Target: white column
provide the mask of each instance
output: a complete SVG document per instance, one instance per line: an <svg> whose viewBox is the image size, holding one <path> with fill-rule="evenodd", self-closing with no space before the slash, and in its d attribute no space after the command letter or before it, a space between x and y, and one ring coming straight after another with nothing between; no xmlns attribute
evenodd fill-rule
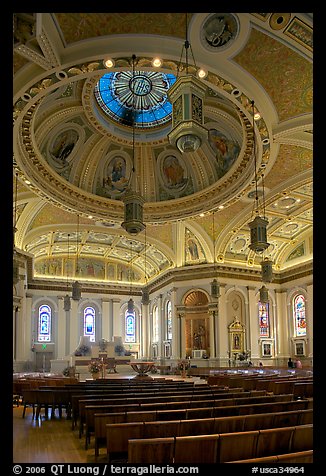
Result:
<svg viewBox="0 0 326 476"><path fill-rule="evenodd" d="M216 356L216 342L215 323L216 315L218 311L217 310L210 310L209 313L209 333L210 337L209 341L210 353L210 358L215 358Z"/></svg>
<svg viewBox="0 0 326 476"><path fill-rule="evenodd" d="M66 353L66 312L64 309L64 301L63 297L58 296L58 314L57 337L57 346L56 344L57 352L57 358L61 358L65 357Z"/></svg>
<svg viewBox="0 0 326 476"><path fill-rule="evenodd" d="M255 326L255 322L251 323L250 316L250 310L248 292L249 287L246 287L245 308L244 325L245 323L245 335L244 350L247 351L252 350L252 340L251 325ZM251 358L251 353L250 356Z"/></svg>
<svg viewBox="0 0 326 476"><path fill-rule="evenodd" d="M78 345L79 341L79 336L78 315L78 301L72 299L71 301L70 320L70 343L69 354L72 354L76 349Z"/></svg>
<svg viewBox="0 0 326 476"><path fill-rule="evenodd" d="M215 323L216 349L216 356L220 359L224 359L228 358L228 338L227 315L227 308L225 288L225 284L220 284L220 295L218 303L218 315L216 316Z"/></svg>
<svg viewBox="0 0 326 476"><path fill-rule="evenodd" d="M287 299L286 291L281 291L275 290L276 302L276 317L275 315L276 323L276 336L278 353L278 357L287 358L292 354L291 344L289 332L289 316L286 299Z"/></svg>
<svg viewBox="0 0 326 476"><path fill-rule="evenodd" d="M306 355L309 357L313 357L313 284L307 286L307 304L306 308L307 310L306 314L307 328L307 338L308 338L307 342Z"/></svg>
<svg viewBox="0 0 326 476"><path fill-rule="evenodd" d="M148 329L149 321L149 304L142 304L142 313L140 323L141 328L140 331L141 338L140 343L139 357L143 358L149 356L149 333Z"/></svg>
<svg viewBox="0 0 326 476"><path fill-rule="evenodd" d="M27 296L23 301L23 305L18 314L19 318L19 322L18 326L21 327L20 338L20 355L22 360L34 360L33 353L31 352L32 330L32 297ZM34 337L37 338L37 336Z"/></svg>
<svg viewBox="0 0 326 476"><path fill-rule="evenodd" d="M113 341L113 299L111 299L109 300L108 319L108 342Z"/></svg>
<svg viewBox="0 0 326 476"><path fill-rule="evenodd" d="M120 312L120 300L114 299L113 300L113 336L119 336L123 337L123 332L121 319Z"/></svg>
<svg viewBox="0 0 326 476"><path fill-rule="evenodd" d="M177 358L178 354L178 350L179 332L178 334L179 326L179 320L176 305L176 288L172 288L171 293L171 299L172 321L172 333L171 354L171 358L173 359Z"/></svg>
<svg viewBox="0 0 326 476"><path fill-rule="evenodd" d="M110 340L110 328L111 330L110 314L111 302L106 300L102 299L102 321L101 325L102 331L102 335L101 337L107 340Z"/></svg>
<svg viewBox="0 0 326 476"><path fill-rule="evenodd" d="M162 294L159 295L158 304L157 303L158 307L159 329L159 341L160 345L158 347L158 358L162 358L163 355L164 357L163 346L163 340L165 340L165 327L164 329L165 322L163 308L163 303Z"/></svg>
<svg viewBox="0 0 326 476"><path fill-rule="evenodd" d="M185 314L183 314L181 315L180 324L180 358L185 358L186 354L186 349L185 330Z"/></svg>

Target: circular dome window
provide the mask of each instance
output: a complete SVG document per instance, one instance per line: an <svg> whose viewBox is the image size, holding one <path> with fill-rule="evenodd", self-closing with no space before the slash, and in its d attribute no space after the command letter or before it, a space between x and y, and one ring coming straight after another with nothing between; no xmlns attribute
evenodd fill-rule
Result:
<svg viewBox="0 0 326 476"><path fill-rule="evenodd" d="M142 71L123 71L121 72L107 73L101 77L95 87L94 91L95 97L99 106L104 112L108 116L119 123L130 127L134 125L138 128L152 128L160 126L171 120L172 110L172 104L169 102L167 94L168 90L176 80L175 75L158 72Z"/></svg>

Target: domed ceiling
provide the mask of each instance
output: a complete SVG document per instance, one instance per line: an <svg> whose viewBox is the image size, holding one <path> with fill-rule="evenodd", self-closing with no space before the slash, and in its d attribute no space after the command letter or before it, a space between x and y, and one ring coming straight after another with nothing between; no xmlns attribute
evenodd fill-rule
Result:
<svg viewBox="0 0 326 476"><path fill-rule="evenodd" d="M253 216L256 195L265 200L269 246L264 256L271 259L278 279L294 267L310 270L312 259L312 14L294 14L200 13L188 15L188 36L193 54L189 56L189 73L196 75L200 68L204 71L202 82L205 87L204 124L209 137L196 152L182 153L167 140L172 124L172 108L168 92L179 74L184 74L187 65L182 55L185 32L185 13L147 13L21 13L14 16L14 182L17 192L14 202L16 228L15 245L34 259L34 278L41 280L73 278L109 286L152 283L183 266L207 269L216 264L220 270L235 269L259 272L261 258L248 248L250 236L248 224ZM124 194L131 181L133 167L137 189L144 200L144 231L132 237L120 226L124 219Z"/></svg>

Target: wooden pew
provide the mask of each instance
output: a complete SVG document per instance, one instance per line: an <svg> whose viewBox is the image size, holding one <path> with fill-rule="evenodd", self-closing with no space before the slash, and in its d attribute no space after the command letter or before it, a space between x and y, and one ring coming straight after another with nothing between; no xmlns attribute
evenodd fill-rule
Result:
<svg viewBox="0 0 326 476"><path fill-rule="evenodd" d="M221 434L187 436L171 437L166 438L132 439L128 440L128 464L139 463L156 463L153 459L153 453L150 449L153 444L155 447L155 454L161 455L160 445L169 442L169 451L166 463L179 463L183 464L196 463L224 463L236 461L248 462L254 459L267 458L275 462L274 456L278 457L277 462L282 462L281 454L288 455L283 458L283 462L292 458L294 459L296 453L300 460L300 451L293 451L292 437L298 427L274 428L273 429L227 433ZM311 439L307 438L303 452L313 450ZM312 457L312 453L301 455L303 459Z"/></svg>
<svg viewBox="0 0 326 476"><path fill-rule="evenodd" d="M164 464L164 465L173 463L174 455L174 447L175 437L165 437L167 438L145 439L129 440L128 451L128 462L135 464L140 463L151 463ZM136 444L134 445L134 441Z"/></svg>
<svg viewBox="0 0 326 476"><path fill-rule="evenodd" d="M214 397L220 397L217 399L211 398L209 391L206 395L193 393L194 394L182 395L176 395L178 394L158 397L154 396L146 398L131 398L124 399L126 404L135 403L142 405L146 410L146 404L149 411L152 407L152 403L164 403L164 401L175 408L179 403L179 408L183 408L182 402L184 401L186 407L192 407L203 406L211 407L215 405L226 405L231 402L230 397L235 396L241 397L241 400L247 396L245 392L226 394L215 394ZM110 403L109 399L103 398L98 400L95 396L91 403L89 398L85 400L81 399L78 401L79 405L79 436L83 435L84 423L86 427L85 448L87 449L91 433L95 430L95 426L94 417L95 413L104 413L95 407L108 407ZM249 391L248 393L250 396L248 401L255 403L254 397ZM259 394L257 398L261 401L266 396ZM238 401L233 400L232 404L238 404ZM268 400L270 400L270 396L268 396ZM165 406L161 406L162 410Z"/></svg>
<svg viewBox="0 0 326 476"><path fill-rule="evenodd" d="M301 451L297 452L287 453L279 455L261 457L257 458L251 458L243 460L231 461L225 462L229 464L232 463L248 463L252 464L271 463L275 464L278 463L313 463L313 449L309 450Z"/></svg>
<svg viewBox="0 0 326 476"><path fill-rule="evenodd" d="M273 413L269 414L263 414L263 419L261 414L253 415L246 415L239 417L215 418L188 420L160 421L145 421L130 423L124 423L106 424L106 432L107 450L108 462L117 455L126 457L128 449L128 440L139 438L154 438L176 436L174 437L184 436L203 435L242 432L255 431L264 428L268 429L277 427L279 419L273 420ZM295 411L293 412L283 412L294 417L293 421L297 425L300 421L300 412ZM251 430L246 429L246 421L248 417L250 421ZM298 433L298 440L300 440L300 433ZM257 419L254 425L254 416ZM312 409L307 411L312 413Z"/></svg>
<svg viewBox="0 0 326 476"><path fill-rule="evenodd" d="M210 409L216 406L229 406L230 404L235 406L249 404L253 404L261 402L266 402L287 400L289 401L292 397L291 395L277 396L256 396L237 398L208 399L198 400L194 397L190 400L185 400L181 397L177 397L173 396L173 401L159 402L160 398L155 399L154 397L147 402L140 400L137 401L142 410L163 409L172 409L198 407L207 407ZM88 445L90 441L91 434L95 432L95 413L103 413L115 411L114 406L104 400L94 401L95 404L88 405L87 400L79 400L79 438L83 433L83 428L85 423L85 449L88 449ZM130 404L132 399L124 400L128 406Z"/></svg>
<svg viewBox="0 0 326 476"><path fill-rule="evenodd" d="M299 424L312 423L312 399L306 399L308 400L263 403L259 404L241 406L237 405L221 407L186 409L154 410L148 411L114 412L108 413L104 412L94 413L94 420L95 455L98 455L98 449L101 444L106 445L106 425L112 423L119 423L135 421L160 421L177 420L203 419L215 417L221 426L222 431L225 431L226 422L223 428L223 421L227 422L227 418L237 416L241 413L242 417L253 414L266 414L267 419L269 414L278 415L279 413L284 414L284 412L296 412L300 418ZM244 429L250 429L250 418L249 418ZM281 427L287 417L286 416L282 424L282 420L279 416L278 423ZM239 420L239 428L241 427L240 418ZM216 432L220 431L216 426ZM143 415L148 415L144 419ZM263 416L260 421L263 421Z"/></svg>

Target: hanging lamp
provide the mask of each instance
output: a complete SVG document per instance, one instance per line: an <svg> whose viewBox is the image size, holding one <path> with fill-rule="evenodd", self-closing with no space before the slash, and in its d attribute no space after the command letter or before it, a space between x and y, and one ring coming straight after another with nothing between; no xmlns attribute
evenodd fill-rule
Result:
<svg viewBox="0 0 326 476"><path fill-rule="evenodd" d="M261 303L265 303L269 302L269 297L268 290L264 284L260 289L259 292L260 297L259 299Z"/></svg>
<svg viewBox="0 0 326 476"><path fill-rule="evenodd" d="M66 269L67 277L66 288L67 286L67 293L65 297L64 298L64 309L65 311L69 311L71 308L71 302L70 297L68 293L68 274L69 258L69 241L70 235L68 232L68 253Z"/></svg>
<svg viewBox="0 0 326 476"><path fill-rule="evenodd" d="M261 263L262 281L265 283L269 283L273 281L273 271L272 264L273 266L273 261L268 258L266 258L261 261Z"/></svg>
<svg viewBox="0 0 326 476"><path fill-rule="evenodd" d="M133 119L132 138L132 168L130 180L130 186L128 186L124 195L124 221L121 225L129 234L136 235L142 231L145 227L143 220L143 210L144 198L137 192L135 168L135 93L135 89L136 85L135 80L135 62L136 56L132 54L132 79L130 82L130 87L133 99L132 104L132 115Z"/></svg>
<svg viewBox="0 0 326 476"><path fill-rule="evenodd" d="M196 71L197 68L190 43L188 40L188 22L186 13L186 34L185 42L182 48L177 77L176 81L170 88L168 92L168 96L172 106L172 128L168 136L170 144L175 146L179 149L181 153L194 152L200 147L202 143L208 140L208 131L204 126L204 113L203 109L206 90L205 85L194 75L189 73L188 56L188 50L190 49L192 55ZM186 69L185 74L179 77L179 72L181 68L181 62L184 50L185 52Z"/></svg>
<svg viewBox="0 0 326 476"><path fill-rule="evenodd" d="M255 133L254 118L255 110L254 105L254 101L252 101L252 117L253 123L252 127L253 137L253 151L254 155L255 177L255 201L254 208L255 216L254 220L248 223L250 230L250 241L249 248L256 253L259 254L263 253L268 247L270 245L267 241L267 229L268 221L265 215L265 206L264 187L262 193L262 198L259 202L258 191L257 161L256 154L256 148Z"/></svg>
<svg viewBox="0 0 326 476"><path fill-rule="evenodd" d="M73 284L72 287L72 299L78 302L81 298L81 286L77 279ZM77 215L77 227L76 246L76 272L77 276L79 274L78 259L79 252L78 249L79 227L79 215Z"/></svg>

